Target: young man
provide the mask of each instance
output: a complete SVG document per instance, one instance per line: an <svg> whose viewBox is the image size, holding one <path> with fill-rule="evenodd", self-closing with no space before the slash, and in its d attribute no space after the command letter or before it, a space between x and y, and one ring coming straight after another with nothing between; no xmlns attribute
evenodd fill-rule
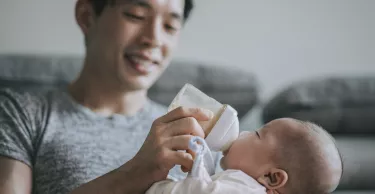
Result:
<svg viewBox="0 0 375 194"><path fill-rule="evenodd" d="M109 193L113 194L144 193L155 182L166 178L171 168L178 164L187 170L193 165L191 155L175 150L186 150L191 135L205 136L197 121L209 119L213 114L205 110L180 108L161 117L165 113L165 109L147 99L147 91L169 64L171 56L177 45L181 30L192 8L192 0L76 0L76 19L85 37L86 55L83 69L79 77L65 90L57 90L35 93L19 93L9 90L0 91L0 193L5 194L53 194L63 193L82 194Z"/></svg>

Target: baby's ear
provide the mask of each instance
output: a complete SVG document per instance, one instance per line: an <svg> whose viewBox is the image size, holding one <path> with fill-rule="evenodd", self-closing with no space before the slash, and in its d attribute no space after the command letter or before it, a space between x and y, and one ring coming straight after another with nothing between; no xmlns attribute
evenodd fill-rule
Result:
<svg viewBox="0 0 375 194"><path fill-rule="evenodd" d="M288 175L285 170L279 169L274 168L268 171L268 172L257 179L257 181L263 185L268 190L275 190L284 186L285 186L286 183L288 179Z"/></svg>

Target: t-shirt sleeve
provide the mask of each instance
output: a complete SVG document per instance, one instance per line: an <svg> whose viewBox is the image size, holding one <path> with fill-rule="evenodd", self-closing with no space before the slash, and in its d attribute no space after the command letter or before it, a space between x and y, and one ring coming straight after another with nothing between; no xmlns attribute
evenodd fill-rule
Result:
<svg viewBox="0 0 375 194"><path fill-rule="evenodd" d="M32 135L30 115L26 113L25 108L17 97L16 93L5 90L0 90L0 156L4 156L10 158L15 159L24 163L31 167L32 165L33 152Z"/></svg>

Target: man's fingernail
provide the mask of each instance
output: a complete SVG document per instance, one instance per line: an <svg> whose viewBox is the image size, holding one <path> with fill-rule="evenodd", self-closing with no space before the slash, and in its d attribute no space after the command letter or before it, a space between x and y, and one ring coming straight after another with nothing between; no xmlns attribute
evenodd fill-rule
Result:
<svg viewBox="0 0 375 194"><path fill-rule="evenodd" d="M191 160L193 160L193 156L191 154L187 153L187 157Z"/></svg>
<svg viewBox="0 0 375 194"><path fill-rule="evenodd" d="M208 109L204 110L206 111L206 115L211 119L214 117L214 113L210 110L206 110Z"/></svg>

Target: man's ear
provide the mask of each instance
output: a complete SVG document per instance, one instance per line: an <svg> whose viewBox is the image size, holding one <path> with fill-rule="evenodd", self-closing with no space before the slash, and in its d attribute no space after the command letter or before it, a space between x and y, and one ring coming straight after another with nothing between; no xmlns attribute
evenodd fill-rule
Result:
<svg viewBox="0 0 375 194"><path fill-rule="evenodd" d="M88 33L89 29L94 22L95 17L95 13L93 9L93 7L89 0L77 0L75 8L75 16L77 24L79 25L85 37L89 34Z"/></svg>
<svg viewBox="0 0 375 194"><path fill-rule="evenodd" d="M273 168L265 174L258 178L257 181L267 188L267 190L275 190L284 186L287 182L288 178L288 175L285 170Z"/></svg>

